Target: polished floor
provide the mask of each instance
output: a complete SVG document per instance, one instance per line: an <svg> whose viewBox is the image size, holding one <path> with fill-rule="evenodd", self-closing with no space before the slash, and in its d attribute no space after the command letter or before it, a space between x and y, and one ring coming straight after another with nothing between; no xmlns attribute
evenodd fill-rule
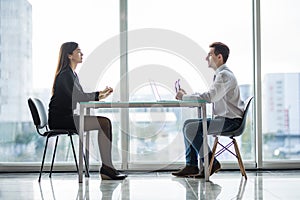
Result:
<svg viewBox="0 0 300 200"><path fill-rule="evenodd" d="M51 180L46 173L44 174L40 183L37 181L38 173L0 173L0 199L32 200L37 199L69 200L84 199L110 200L113 199L148 200L173 199L171 200L216 199L222 199L226 200L237 199L259 199L274 200L279 199L296 200L300 199L300 170L275 170L273 171L247 171L248 179L246 182L242 177L239 171L222 171L210 177L210 181L206 183L203 179L183 178L174 177L168 172L153 172L149 173L135 172L128 172L128 178L122 181L113 181L101 180L96 172L92 173L90 178L85 178L82 184L78 183L77 175L74 173L53 173Z"/></svg>

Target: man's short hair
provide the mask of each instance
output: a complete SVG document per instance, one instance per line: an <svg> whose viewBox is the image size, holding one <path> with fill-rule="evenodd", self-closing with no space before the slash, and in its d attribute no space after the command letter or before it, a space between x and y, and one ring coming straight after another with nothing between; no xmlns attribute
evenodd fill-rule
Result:
<svg viewBox="0 0 300 200"><path fill-rule="evenodd" d="M229 56L230 50L228 46L220 42L215 42L213 43L208 47L213 48L214 48L214 54L217 55L221 54L223 58L223 62L226 63Z"/></svg>

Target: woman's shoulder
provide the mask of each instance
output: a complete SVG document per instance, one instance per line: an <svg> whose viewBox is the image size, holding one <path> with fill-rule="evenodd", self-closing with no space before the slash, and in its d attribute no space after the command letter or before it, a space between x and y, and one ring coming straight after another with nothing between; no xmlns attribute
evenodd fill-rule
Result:
<svg viewBox="0 0 300 200"><path fill-rule="evenodd" d="M69 68L69 67L65 67L67 68L64 68L60 71L58 75L61 76L73 76L74 75L72 69Z"/></svg>
<svg viewBox="0 0 300 200"><path fill-rule="evenodd" d="M64 81L72 80L74 79L74 75L71 69L70 69L65 68L61 70L57 76L57 81L61 81L66 82Z"/></svg>
<svg viewBox="0 0 300 200"><path fill-rule="evenodd" d="M61 69L61 73L73 73L72 69L69 67L63 67L65 68Z"/></svg>

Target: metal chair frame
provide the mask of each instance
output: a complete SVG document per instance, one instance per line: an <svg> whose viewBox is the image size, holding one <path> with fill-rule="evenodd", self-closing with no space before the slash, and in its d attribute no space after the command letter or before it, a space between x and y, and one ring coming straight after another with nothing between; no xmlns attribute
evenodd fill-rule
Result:
<svg viewBox="0 0 300 200"><path fill-rule="evenodd" d="M56 137L56 139L53 153L52 158L49 176L49 178L51 178L57 147L59 136L69 136L70 138L72 149L73 154L77 171L78 174L79 172L78 165L75 150L73 141L72 136L74 135L78 135L76 130L67 130L63 129L49 130L48 125L48 120L45 108L43 103L40 99L36 98L29 98L28 100L28 104L33 120L37 133L41 136L46 138L45 146L44 146L42 162L39 175L38 181L40 182L41 180L41 176L43 171L44 163L48 145L49 138L54 137ZM85 155L83 155L84 156L85 166L87 171L85 176L89 177L89 174L86 160ZM41 131L44 130L43 132Z"/></svg>

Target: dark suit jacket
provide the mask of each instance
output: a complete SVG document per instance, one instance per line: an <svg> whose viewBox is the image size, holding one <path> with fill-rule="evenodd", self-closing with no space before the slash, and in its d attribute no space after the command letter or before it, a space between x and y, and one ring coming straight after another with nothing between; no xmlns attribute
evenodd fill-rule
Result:
<svg viewBox="0 0 300 200"><path fill-rule="evenodd" d="M79 82L78 78L73 72L72 67L66 67L59 73L55 81L54 86L54 93L50 100L49 107L49 121L48 119L50 129L68 129L75 130L76 128L73 117L73 110L75 109L78 102L87 101L97 101L98 99L99 92L85 93L82 88Z"/></svg>

